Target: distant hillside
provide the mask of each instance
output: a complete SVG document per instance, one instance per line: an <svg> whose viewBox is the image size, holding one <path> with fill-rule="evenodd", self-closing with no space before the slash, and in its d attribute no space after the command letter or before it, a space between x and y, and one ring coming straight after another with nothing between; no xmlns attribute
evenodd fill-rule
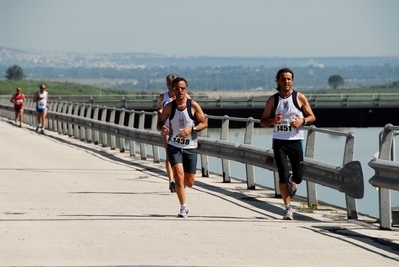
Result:
<svg viewBox="0 0 399 267"><path fill-rule="evenodd" d="M0 47L0 79L4 79L7 68L13 65L18 65L23 68L27 80L46 82L51 81L84 84L104 88L131 90L160 91L165 89L165 77L170 73L176 73L188 79L190 90L203 91L263 91L274 90L275 86L274 76L279 68L290 67L295 73L294 86L301 91L310 90L329 89L328 80L329 76L337 74L343 77L345 82L344 88L350 88L367 87L375 85L387 85L399 80L399 57L383 57L362 58L358 57L342 58L275 58L253 57L249 58L239 57L187 57L173 56L169 57L157 54L139 53L93 54L47 53L36 53L8 48Z"/></svg>
<svg viewBox="0 0 399 267"><path fill-rule="evenodd" d="M37 53L3 47L0 46L0 65L10 65L17 64L23 68L38 67L65 68L81 67L86 68L123 68L127 69L161 67L177 66L181 68L206 67L229 67L233 66L277 68L282 66L299 67L306 67L310 66L321 67L369 66L381 66L386 65L399 66L399 57L336 57L332 58L324 57L283 58L257 57L196 57L166 56L157 54L141 53L115 53L93 54L53 53Z"/></svg>

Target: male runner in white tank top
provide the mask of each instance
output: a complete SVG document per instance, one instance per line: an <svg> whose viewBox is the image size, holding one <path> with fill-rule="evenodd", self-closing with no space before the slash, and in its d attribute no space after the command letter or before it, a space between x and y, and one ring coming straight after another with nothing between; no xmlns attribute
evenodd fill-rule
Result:
<svg viewBox="0 0 399 267"><path fill-rule="evenodd" d="M297 184L302 183L303 173L303 141L304 137L303 130L303 125L309 124L313 123L316 119L306 97L303 94L293 90L292 85L294 78L293 72L289 68L285 68L278 71L276 78L278 92L267 100L262 116L260 124L263 127L267 127L274 126L273 137L273 148L275 160L278 169L279 177L279 186L282 198L285 205L285 214L283 219L289 220L293 220L293 212L290 203L291 198L296 194ZM289 171L287 163L287 156L291 164L291 171Z"/></svg>
<svg viewBox="0 0 399 267"><path fill-rule="evenodd" d="M46 127L46 119L49 106L47 105L49 104L48 93L46 90L46 86L45 84L41 84L39 88L41 89L39 91L35 93L33 100L33 102L36 102L36 108L37 124L36 131L40 130L38 129L40 128L41 129L41 133L44 134L44 130Z"/></svg>
<svg viewBox="0 0 399 267"><path fill-rule="evenodd" d="M187 91L188 83L183 77L178 77L173 80L172 85L175 92L175 100L169 103L164 107L162 112L158 119L158 123L157 128L164 134L168 134L169 136L167 151L172 168L175 180L176 193L180 203L180 210L178 217L188 217L188 208L186 203L185 186L190 187L194 186L197 162L197 136L196 132L204 129L208 127L208 121L199 104L187 97ZM169 125L164 124L169 119Z"/></svg>
<svg viewBox="0 0 399 267"><path fill-rule="evenodd" d="M166 85L168 90L163 93L160 94L158 98L157 104L158 118L162 112L163 109L166 105L167 104L175 99L175 96L174 91L172 87L172 81L179 75L175 74L169 74L166 78ZM169 137L166 133L165 135L162 135L162 138L164 146L166 153L165 166L168 177L169 183L169 189L172 193L175 192L175 183L173 179L173 173L167 153L167 145ZM165 125L169 125L168 119L165 123Z"/></svg>

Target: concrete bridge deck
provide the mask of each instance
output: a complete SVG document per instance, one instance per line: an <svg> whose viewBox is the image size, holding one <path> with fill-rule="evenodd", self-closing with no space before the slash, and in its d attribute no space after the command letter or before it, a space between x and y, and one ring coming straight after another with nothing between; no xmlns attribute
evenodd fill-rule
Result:
<svg viewBox="0 0 399 267"><path fill-rule="evenodd" d="M300 209L305 200L299 197L294 198L295 221L282 221L282 200L274 198L274 191L263 187L249 192L243 182L222 183L222 178L215 175L203 179L198 172L195 187L186 190L190 213L188 218L176 218L179 208L177 197L168 191L166 175L162 164L147 161L113 150L47 131L45 135L36 133L32 127L27 126L20 128L12 121L0 119L0 159L0 266L349 266L399 266L399 232L378 230L375 219L363 216L357 221L347 220L345 210L322 204L313 214Z"/></svg>

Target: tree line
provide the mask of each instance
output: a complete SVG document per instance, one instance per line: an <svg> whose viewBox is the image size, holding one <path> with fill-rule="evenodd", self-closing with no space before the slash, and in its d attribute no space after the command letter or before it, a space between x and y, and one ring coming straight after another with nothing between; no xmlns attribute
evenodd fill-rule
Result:
<svg viewBox="0 0 399 267"><path fill-rule="evenodd" d="M165 86L165 76L171 73L176 73L183 77L189 77L189 88L196 90L213 91L270 90L275 88L274 79L276 68L266 68L261 66L257 68L237 66L210 68L203 67L189 68L181 68L177 66L166 67L130 69L98 68L87 69L83 68L60 69L56 68L27 68L26 72L19 65L14 65L7 68L5 77L9 80L22 80L26 78L30 80L46 80L83 83L90 79L94 80L94 86L106 88L111 88L125 90L163 90ZM356 88L364 86L377 85L388 87L399 80L399 66L384 65L382 66L326 67L322 68L313 66L293 68L295 76L295 87L299 90L307 90L349 88Z"/></svg>

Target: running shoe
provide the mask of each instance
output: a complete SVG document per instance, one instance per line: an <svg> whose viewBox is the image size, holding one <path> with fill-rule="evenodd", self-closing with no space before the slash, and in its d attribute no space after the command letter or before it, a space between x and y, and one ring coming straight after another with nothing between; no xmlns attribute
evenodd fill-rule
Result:
<svg viewBox="0 0 399 267"><path fill-rule="evenodd" d="M282 218L285 220L293 220L293 212L292 208L286 208L284 217Z"/></svg>
<svg viewBox="0 0 399 267"><path fill-rule="evenodd" d="M292 177L293 177L291 173L288 179L288 182L287 183L289 191L289 195L291 198L295 196L297 191L297 187L296 183L292 181Z"/></svg>
<svg viewBox="0 0 399 267"><path fill-rule="evenodd" d="M41 128L41 133L44 134L45 133L43 128L42 130Z"/></svg>
<svg viewBox="0 0 399 267"><path fill-rule="evenodd" d="M169 182L169 189L171 192L172 193L176 192L175 186L175 182L173 180Z"/></svg>
<svg viewBox="0 0 399 267"><path fill-rule="evenodd" d="M188 215L189 211L187 207L187 206L185 207L181 207L180 212L177 216L182 218L186 218Z"/></svg>

